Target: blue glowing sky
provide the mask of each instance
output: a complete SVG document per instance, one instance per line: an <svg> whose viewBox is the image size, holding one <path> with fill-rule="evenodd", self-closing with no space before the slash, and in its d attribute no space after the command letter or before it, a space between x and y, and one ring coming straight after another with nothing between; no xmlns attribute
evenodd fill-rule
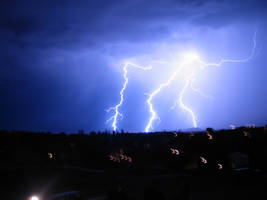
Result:
<svg viewBox="0 0 267 200"><path fill-rule="evenodd" d="M153 60L162 60L180 63L182 54L189 51L197 52L198 56L206 62L217 62L221 59L242 59L249 56L253 47L253 36L257 30L255 54L252 59L244 63L226 63L220 68L208 68L198 71L194 86L212 98L206 98L189 89L185 92L184 101L195 113L199 128L212 127L216 129L227 128L232 124L238 126L253 124L259 126L267 124L267 55L267 1L263 0L123 0L76 1L68 0L43 1L29 0L22 1L18 0L12 1L2 0L0 4L0 89L1 96L0 107L0 129L39 131L72 132L82 129L86 131L112 130L111 123L105 123L113 114L105 111L120 102L120 92L123 82L123 65L127 60L143 66L149 65ZM144 131L150 117L149 108L146 102L148 95L167 79L173 73L175 66L157 63L152 65L153 69L146 71L130 68L128 74L129 81L120 111L125 117L118 121L118 129L129 131ZM181 73L173 83L154 98L153 105L161 120L153 123L153 131L184 129L193 127L189 114L180 108L171 109L185 82L185 74Z"/></svg>

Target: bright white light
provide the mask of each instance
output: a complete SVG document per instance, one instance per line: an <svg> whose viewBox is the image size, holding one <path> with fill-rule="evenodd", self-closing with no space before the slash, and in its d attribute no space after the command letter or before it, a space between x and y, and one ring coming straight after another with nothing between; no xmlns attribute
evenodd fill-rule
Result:
<svg viewBox="0 0 267 200"><path fill-rule="evenodd" d="M37 196L33 196L29 199L32 200L40 200Z"/></svg>
<svg viewBox="0 0 267 200"><path fill-rule="evenodd" d="M190 62L194 61L199 60L199 55L197 53L193 52L188 52L186 53L185 53L183 57L184 57L185 60Z"/></svg>

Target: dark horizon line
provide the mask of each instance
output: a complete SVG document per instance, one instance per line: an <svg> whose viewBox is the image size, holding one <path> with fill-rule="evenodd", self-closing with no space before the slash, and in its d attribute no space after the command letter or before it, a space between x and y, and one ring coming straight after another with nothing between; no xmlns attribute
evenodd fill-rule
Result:
<svg viewBox="0 0 267 200"><path fill-rule="evenodd" d="M106 130L102 131L96 131L94 130L86 132L82 129L81 129L76 132L67 132L63 131L59 132L43 131L36 131L22 130L0 129L0 133L5 132L24 133L31 133L54 134L65 134L69 135L74 134L82 134L86 135L95 134L149 134L168 133L172 133L176 132L188 134L193 132L194 133L202 133L208 131L210 132L215 131L213 132L227 131L243 129L256 129L263 128L267 127L267 123L266 125L260 126L242 126L236 127L233 129L228 128L224 129L224 128L219 129L215 129L211 127L207 127L206 129L195 128L191 128L174 130L165 130L148 132L131 132L123 130L123 129L119 131Z"/></svg>

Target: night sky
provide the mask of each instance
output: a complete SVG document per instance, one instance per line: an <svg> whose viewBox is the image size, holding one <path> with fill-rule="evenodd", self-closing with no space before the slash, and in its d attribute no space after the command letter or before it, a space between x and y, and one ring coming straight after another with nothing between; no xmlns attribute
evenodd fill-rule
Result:
<svg viewBox="0 0 267 200"><path fill-rule="evenodd" d="M0 8L0 129L37 131L68 132L76 132L82 129L87 132L93 130L97 131L112 130L111 123L105 123L114 113L105 111L120 102L120 93L123 83L123 67L125 62L130 61L143 66L150 65L152 60L179 60L181 54L188 51L195 51L206 62L217 62L221 59L242 59L249 56L253 47L253 38L256 31L256 47L252 59L243 63L226 63L220 68L212 67L199 71L193 85L209 96L209 99L189 89L184 94L184 103L192 109L197 117L198 127L204 129L211 126L215 129L227 128L231 125L240 126L251 124L258 126L267 124L267 38L267 1L263 0L102 0L95 1L53 0L42 1L33 0L1 0ZM118 119L118 130L133 131L143 131L150 117L149 108L146 102L148 95L162 83L166 81L173 71L173 66L162 64L154 64L152 70L146 71L130 68L128 74L129 81L124 96L124 102L119 111L124 115L123 119ZM181 73L177 79L152 100L160 120L153 123L153 131L185 129L193 127L189 114L178 106L174 109L171 108L184 83L184 77Z"/></svg>

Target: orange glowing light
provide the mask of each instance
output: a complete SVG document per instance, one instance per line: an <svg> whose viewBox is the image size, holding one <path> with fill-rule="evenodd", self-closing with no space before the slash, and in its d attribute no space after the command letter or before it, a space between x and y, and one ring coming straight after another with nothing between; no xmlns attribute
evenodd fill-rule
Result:
<svg viewBox="0 0 267 200"><path fill-rule="evenodd" d="M213 137L211 134L207 133L207 135L209 138L210 141L211 139L212 141Z"/></svg>
<svg viewBox="0 0 267 200"><path fill-rule="evenodd" d="M48 158L51 159L53 158L53 154L52 153L48 153Z"/></svg>

